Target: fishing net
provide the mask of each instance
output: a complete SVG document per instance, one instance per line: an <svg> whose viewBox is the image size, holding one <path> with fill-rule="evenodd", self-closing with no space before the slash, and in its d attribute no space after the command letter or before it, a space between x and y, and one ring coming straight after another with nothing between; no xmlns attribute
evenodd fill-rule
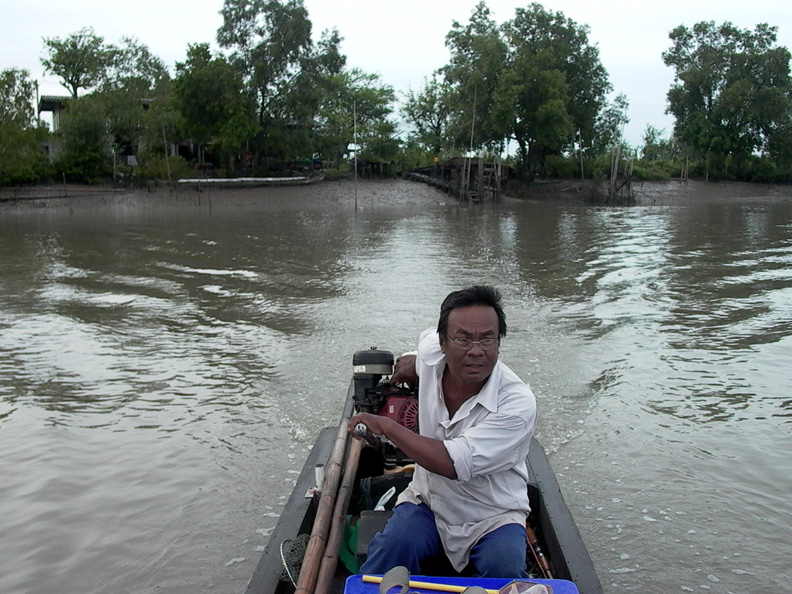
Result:
<svg viewBox="0 0 792 594"><path fill-rule="evenodd" d="M283 566L282 571L281 580L288 580L296 586L307 546L310 538L309 534L299 534L295 540L287 539L282 542L280 548L281 557Z"/></svg>

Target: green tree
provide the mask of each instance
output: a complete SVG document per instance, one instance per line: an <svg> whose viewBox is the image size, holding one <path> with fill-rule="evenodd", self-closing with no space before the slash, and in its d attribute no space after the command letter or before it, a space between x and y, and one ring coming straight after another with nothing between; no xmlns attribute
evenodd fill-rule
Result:
<svg viewBox="0 0 792 594"><path fill-rule="evenodd" d="M643 144L641 150L641 157L648 162L662 160L671 161L680 157L678 149L676 145L675 139L666 139L663 137L664 131L651 125L647 125L644 131L642 138Z"/></svg>
<svg viewBox="0 0 792 594"><path fill-rule="evenodd" d="M728 176L743 170L757 152L783 157L783 137L789 129L792 89L790 82L790 53L786 48L775 45L777 28L764 24L757 25L754 30L740 29L729 22L717 25L713 22L699 22L690 29L684 26L676 27L669 35L673 46L663 54L664 62L675 70L675 79L668 93L668 112L675 117L675 136L704 160L707 175Z"/></svg>
<svg viewBox="0 0 792 594"><path fill-rule="evenodd" d="M340 52L340 44L343 39L336 28L322 31L320 39L314 51L309 58L308 64L314 66L312 71L319 75L332 75L340 73L345 67L347 61L346 56Z"/></svg>
<svg viewBox="0 0 792 594"><path fill-rule="evenodd" d="M108 46L108 61L102 77L102 84L104 88L117 89L145 94L153 91L163 80L167 80L169 76L166 66L160 58L152 54L147 46L135 38L123 37L119 46Z"/></svg>
<svg viewBox="0 0 792 594"><path fill-rule="evenodd" d="M606 102L606 95L611 89L607 74L599 59L599 50L588 41L588 27L579 25L561 13L547 10L540 4L534 3L525 8L517 8L514 19L503 24L503 32L509 51L506 65L509 76L504 76L498 94L507 104L498 111L511 119L508 128L519 147L524 171L534 172L548 155L559 154L571 147L578 132L585 138L594 138L597 134L598 117Z"/></svg>
<svg viewBox="0 0 792 594"><path fill-rule="evenodd" d="M309 125L310 114L306 102L301 101L301 94L306 88L303 67L312 56L311 23L302 0L225 0L221 13L224 24L218 29L217 38L220 47L232 49L232 62L242 72L254 95L262 137L260 147L271 152L283 152L281 135L289 130L306 129Z"/></svg>
<svg viewBox="0 0 792 594"><path fill-rule="evenodd" d="M65 174L67 180L93 183L108 179L112 171L111 137L108 130L105 107L99 95L86 95L70 102L64 115L58 135L61 141L61 148L55 163L56 172Z"/></svg>
<svg viewBox="0 0 792 594"><path fill-rule="evenodd" d="M317 139L321 131L317 130L320 120L319 111L328 95L333 95L339 92L337 86L343 78L346 59L340 52L339 47L341 39L336 29L323 31L320 40L302 57L299 69L292 78L287 90L273 104L262 146L268 155L281 155L284 160L309 157L317 151Z"/></svg>
<svg viewBox="0 0 792 594"><path fill-rule="evenodd" d="M92 28L84 28L64 39L56 38L44 38L45 46L50 56L41 60L46 72L50 72L61 78L63 86L68 89L73 98L77 98L79 89L91 89L101 82L112 59L113 49L105 44L103 38L96 35Z"/></svg>
<svg viewBox="0 0 792 594"><path fill-rule="evenodd" d="M109 46L109 59L95 94L100 100L105 110L109 133L113 142L122 155L132 155L141 156L141 148L155 142L161 146L163 118L155 112L167 105L166 97L170 90L170 76L162 60L151 53L147 46L132 38L124 37L120 46Z"/></svg>
<svg viewBox="0 0 792 594"><path fill-rule="evenodd" d="M186 63L177 63L173 89L173 95L176 107L181 114L183 130L187 137L200 145L215 144L216 150L223 154L227 167L232 167L234 160L241 152L244 142L257 131L254 100L246 90L240 73L221 55L213 56L207 43L189 45Z"/></svg>
<svg viewBox="0 0 792 594"><path fill-rule="evenodd" d="M392 104L395 100L395 94L392 87L381 82L379 75L366 73L354 67L327 77L325 90L316 119L316 136L317 150L326 158L331 160L336 167L342 156L347 152L347 148L354 139L356 130L358 143L361 147L360 155L373 160L390 160L393 155L395 125L388 119L392 112Z"/></svg>
<svg viewBox="0 0 792 594"><path fill-rule="evenodd" d="M358 136L358 142L361 146L360 155L361 158L377 162L392 162L396 160L402 144L396 135L397 128L394 122L387 118L380 118L369 123L364 130L364 136Z"/></svg>
<svg viewBox="0 0 792 594"><path fill-rule="evenodd" d="M181 127L181 115L177 108L176 101L173 95L173 80L169 78L159 82L144 104L145 108L140 119L140 127L138 134L139 145L137 154L141 167L141 172L157 179L164 179L170 173L177 173L168 169L174 170L177 165L184 170L187 166L186 162L175 154L173 142L184 139ZM165 157L171 162L170 166L166 164ZM179 163L172 163L175 159Z"/></svg>
<svg viewBox="0 0 792 594"><path fill-rule="evenodd" d="M453 114L449 131L452 145L458 148L499 148L509 133L509 112L503 113L503 104L498 95L500 81L504 71L508 50L486 5L482 0L474 9L469 23L464 26L455 21L446 37L446 45L451 53L450 63L441 69L450 86Z"/></svg>
<svg viewBox="0 0 792 594"><path fill-rule="evenodd" d="M448 140L451 123L452 110L450 85L441 78L439 74L435 74L430 81L425 79L423 88L420 93L416 93L411 90L407 92L403 112L404 118L413 130L413 136L418 143L432 151L435 156L439 156L450 145Z"/></svg>
<svg viewBox="0 0 792 594"><path fill-rule="evenodd" d="M29 77L29 71L16 69L9 69L0 72L0 185L7 185L38 181L46 175L47 159L42 150L41 145L47 134L46 127L36 120L33 105L35 94L35 84Z"/></svg>
<svg viewBox="0 0 792 594"><path fill-rule="evenodd" d="M170 76L162 60L151 53L148 47L134 38L124 37L118 46L106 43L90 29L85 29L64 39L45 39L45 45L49 48L50 58L42 61L47 70L61 76L64 84L76 99L79 89L91 89L91 101L83 103L68 111L64 119L64 141L67 146L59 161L60 167L69 171L70 175L84 179L102 177L105 165L99 163L95 172L87 164L87 160L101 154L100 159L111 149L124 156L131 154L141 158L144 147L164 147L166 131L172 135L175 121L172 105L168 98L170 91ZM88 136L84 143L73 133L74 129L88 131ZM87 119L92 114L99 118L95 126L89 126ZM99 149L93 143L100 135L106 145ZM77 154L80 148L87 150L87 155L81 156ZM66 124L67 118L77 118L74 122Z"/></svg>
<svg viewBox="0 0 792 594"><path fill-rule="evenodd" d="M577 24L559 12L548 11L536 3L516 10L514 18L497 28L485 3L481 1L475 9L469 24L464 27L455 22L445 41L451 52L451 62L443 70L454 91L457 122L465 121L463 114L472 114L475 106L475 121L471 122L468 115L467 133L472 139L472 147L499 150L509 141L513 140L518 144L521 167L524 174L534 174L547 156L561 153L571 148L578 131L586 138L594 139L610 85L597 48L588 42L588 28ZM464 133L464 127L457 126L458 131Z"/></svg>
<svg viewBox="0 0 792 594"><path fill-rule="evenodd" d="M617 95L612 103L606 103L597 116L595 124L595 133L590 146L592 154L598 154L611 151L614 146L623 142L623 135L624 127L629 121L627 114L629 103L626 96L621 93Z"/></svg>

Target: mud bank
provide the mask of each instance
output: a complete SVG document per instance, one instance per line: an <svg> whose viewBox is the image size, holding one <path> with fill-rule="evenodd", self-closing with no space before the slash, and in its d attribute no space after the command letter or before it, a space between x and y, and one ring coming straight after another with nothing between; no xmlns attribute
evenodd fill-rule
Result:
<svg viewBox="0 0 792 594"><path fill-rule="evenodd" d="M679 205L688 204L694 201L704 202L728 200L747 200L788 199L792 198L792 186L773 184L756 184L737 182L714 182L670 180L669 181L635 182L631 185L635 200L630 204L641 205ZM567 202L585 202L602 203L606 190L604 184L594 182L570 179L542 181L525 184L511 181L504 190L504 195L513 198L531 200L553 200Z"/></svg>
<svg viewBox="0 0 792 594"><path fill-rule="evenodd" d="M456 199L428 185L401 179L361 180L356 183L351 180L327 181L305 186L244 188L186 187L122 190L99 186L39 186L28 188L0 188L0 213L34 209L68 209L99 208L109 204L134 208L187 207L224 207L249 205L272 210L344 207L366 207L391 204L412 204L417 205L451 203ZM778 200L792 200L792 186L755 184L734 182L711 183L699 181L667 181L663 182L637 182L632 185L636 205L684 205L692 202ZM504 198L509 199L574 202L591 202L595 186L590 183L582 183L578 180L559 180L528 184L510 183L504 190Z"/></svg>

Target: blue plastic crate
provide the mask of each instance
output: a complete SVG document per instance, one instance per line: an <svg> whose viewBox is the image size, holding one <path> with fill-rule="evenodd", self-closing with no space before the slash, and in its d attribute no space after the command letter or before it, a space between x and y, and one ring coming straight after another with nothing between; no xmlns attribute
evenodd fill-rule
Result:
<svg viewBox="0 0 792 594"><path fill-rule="evenodd" d="M410 576L410 581L415 581L450 584L450 585L466 587L475 585L487 589L497 590L515 579L513 578L471 578L455 577L421 576ZM351 575L346 581L344 594L379 594L379 584L372 582L363 582L363 575ZM525 581L542 584L546 584L551 586L554 594L579 594L577 587L573 582L567 580L527 578ZM437 590L424 589L411 587L410 592L415 591L424 594L438 594Z"/></svg>

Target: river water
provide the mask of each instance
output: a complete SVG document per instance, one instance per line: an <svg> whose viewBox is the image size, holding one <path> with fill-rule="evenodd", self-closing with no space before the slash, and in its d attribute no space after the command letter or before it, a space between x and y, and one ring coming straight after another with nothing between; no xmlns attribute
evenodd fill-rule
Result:
<svg viewBox="0 0 792 594"><path fill-rule="evenodd" d="M500 356L534 388L541 409L538 430L607 592L789 592L792 501L792 371L792 199L765 195L701 201L694 194L670 204L612 208L569 203L505 200L499 204L464 206L424 185L395 181L258 190L167 193L0 204L0 593L242 593L319 428L337 423L350 375L353 352L374 345L397 352L411 349L420 330L435 324L440 301L451 290L473 283L492 283L503 291L509 329Z"/></svg>

